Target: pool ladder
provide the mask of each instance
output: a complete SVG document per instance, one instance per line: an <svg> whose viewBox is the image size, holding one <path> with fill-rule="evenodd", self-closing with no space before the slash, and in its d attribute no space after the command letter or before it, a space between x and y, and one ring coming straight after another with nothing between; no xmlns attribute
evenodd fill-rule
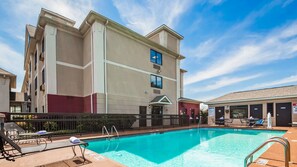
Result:
<svg viewBox="0 0 297 167"><path fill-rule="evenodd" d="M253 163L253 155L266 145L269 143L280 143L284 148L285 163L285 167L289 167L289 164L291 160L290 149L290 144L288 140L282 137L273 137L269 139L257 148L247 156L246 157L244 161L244 167L248 167L249 165Z"/></svg>
<svg viewBox="0 0 297 167"><path fill-rule="evenodd" d="M112 139L110 138L112 137L114 132L116 133L117 138L119 138L119 134L115 126L113 125L111 128L111 132L110 134L108 130L107 130L106 126L103 126L102 129L102 135L105 135L106 132L108 139Z"/></svg>

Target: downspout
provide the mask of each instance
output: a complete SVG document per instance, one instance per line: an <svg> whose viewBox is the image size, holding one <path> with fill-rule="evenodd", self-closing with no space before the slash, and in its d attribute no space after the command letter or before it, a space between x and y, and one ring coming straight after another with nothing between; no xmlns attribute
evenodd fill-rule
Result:
<svg viewBox="0 0 297 167"><path fill-rule="evenodd" d="M92 62L91 70L92 68L91 73L91 81L92 79L91 85L92 83L91 90L91 96L90 94L91 100L90 100L91 102L91 113L93 113L93 98L92 98L94 86L92 85L94 85L93 72L94 74L93 69L94 71L93 67L93 63ZM92 55L91 61L93 62L93 57L94 57L93 54L93 33L91 25L87 22L89 21L84 22L90 27L91 27L91 57Z"/></svg>
<svg viewBox="0 0 297 167"><path fill-rule="evenodd" d="M104 28L104 83L105 89L104 87L105 91L105 110L106 110L105 112L107 115L108 111L108 92L107 89L108 91L107 83L108 85L107 80L107 74L106 59L107 61L106 56L106 40L107 42L106 37L106 27L108 23L108 20L106 20Z"/></svg>

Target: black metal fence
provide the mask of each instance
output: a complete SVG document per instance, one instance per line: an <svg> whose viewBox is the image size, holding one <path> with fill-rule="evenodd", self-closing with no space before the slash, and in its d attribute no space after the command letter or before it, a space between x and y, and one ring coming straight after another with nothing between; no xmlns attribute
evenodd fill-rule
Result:
<svg viewBox="0 0 297 167"><path fill-rule="evenodd" d="M155 115L151 114L147 115L131 114L100 114L78 113L3 113L6 115L5 122L14 122L21 126L25 131L30 132L35 132L41 130L45 130L55 132L58 136L59 134L84 133L101 133L102 127L105 126L109 129L114 125L119 130L148 129L173 127L188 126L190 125L189 116L185 115Z"/></svg>

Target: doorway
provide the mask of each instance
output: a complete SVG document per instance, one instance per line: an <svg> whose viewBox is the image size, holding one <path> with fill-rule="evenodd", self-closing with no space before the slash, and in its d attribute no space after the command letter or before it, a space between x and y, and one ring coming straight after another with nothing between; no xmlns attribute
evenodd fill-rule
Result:
<svg viewBox="0 0 297 167"><path fill-rule="evenodd" d="M139 106L139 115L140 113L139 120L139 127L146 127L147 125L147 120L146 122L147 114L146 116L147 112L147 107L145 106Z"/></svg>
<svg viewBox="0 0 297 167"><path fill-rule="evenodd" d="M292 120L292 105L289 101L289 103L276 103L276 126L290 126L289 122L290 124Z"/></svg>
<svg viewBox="0 0 297 167"><path fill-rule="evenodd" d="M220 119L221 117L225 118L224 115L224 111L225 107L223 106L221 107L215 107L215 118L216 120ZM216 124L218 124L220 123L216 123L218 122L216 121L215 120Z"/></svg>
<svg viewBox="0 0 297 167"><path fill-rule="evenodd" d="M152 126L162 126L163 124L163 106L152 106Z"/></svg>
<svg viewBox="0 0 297 167"><path fill-rule="evenodd" d="M254 117L252 118L257 118L262 119L263 117L263 105L261 104L257 104L253 105L250 105L250 116Z"/></svg>

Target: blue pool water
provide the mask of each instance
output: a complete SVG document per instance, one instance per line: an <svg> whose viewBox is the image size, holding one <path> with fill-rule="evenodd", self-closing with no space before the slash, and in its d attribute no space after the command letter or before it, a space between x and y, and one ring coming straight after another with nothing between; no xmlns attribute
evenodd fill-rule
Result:
<svg viewBox="0 0 297 167"><path fill-rule="evenodd" d="M113 160L130 167L146 167L150 166L173 167L173 166L180 167L187 167L243 167L244 158L257 147L269 138L273 136L281 136L286 132L282 131L254 130L234 129L202 128L200 130L196 129L185 130L166 132L161 134L157 133L125 137L109 141L107 140L90 140L88 148L89 149ZM255 158L265 151L269 147L267 147L257 154Z"/></svg>

